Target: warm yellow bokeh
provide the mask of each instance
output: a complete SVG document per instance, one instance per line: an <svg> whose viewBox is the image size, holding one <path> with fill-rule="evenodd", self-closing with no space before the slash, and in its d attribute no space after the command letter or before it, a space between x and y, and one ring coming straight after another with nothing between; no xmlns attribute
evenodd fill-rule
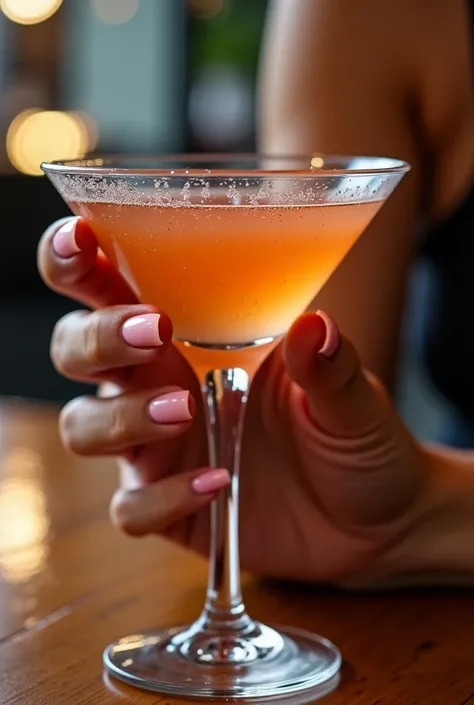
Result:
<svg viewBox="0 0 474 705"><path fill-rule="evenodd" d="M39 23L51 17L59 8L64 0L0 0L0 10L11 20L17 23L27 25Z"/></svg>
<svg viewBox="0 0 474 705"><path fill-rule="evenodd" d="M82 111L69 111L69 113L77 122L82 132L86 145L87 152L93 151L97 146L99 138L99 131L98 126L94 119L87 113Z"/></svg>
<svg viewBox="0 0 474 705"><path fill-rule="evenodd" d="M323 168L325 163L323 158L321 157L313 157L311 160L311 168L315 169L319 169Z"/></svg>
<svg viewBox="0 0 474 705"><path fill-rule="evenodd" d="M80 113L70 113L58 111L47 111L36 109L31 109L21 113L12 121L7 133L6 143L8 158L15 168L24 173L32 175L42 175L40 166L43 161L47 161L80 157L95 146L96 139L90 119L84 119Z"/></svg>
<svg viewBox="0 0 474 705"><path fill-rule="evenodd" d="M26 582L44 568L48 555L47 539L49 528L49 517L47 512L46 499L40 479L43 470L41 457L36 453L24 447L11 448L9 453L1 458L5 479L0 484L0 575L10 582Z"/></svg>

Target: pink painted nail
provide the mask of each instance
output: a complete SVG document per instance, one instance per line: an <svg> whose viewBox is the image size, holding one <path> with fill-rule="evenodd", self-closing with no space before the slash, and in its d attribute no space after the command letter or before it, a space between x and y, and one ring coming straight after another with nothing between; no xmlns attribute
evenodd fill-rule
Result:
<svg viewBox="0 0 474 705"><path fill-rule="evenodd" d="M196 494L202 495L214 493L228 486L231 481L230 476L228 471L224 469L213 469L202 474L194 478L191 483L191 487Z"/></svg>
<svg viewBox="0 0 474 705"><path fill-rule="evenodd" d="M190 409L190 403L189 392L184 390L170 392L152 400L149 404L148 410L151 418L154 422L162 424L172 424L179 423L191 420L192 417Z"/></svg>
<svg viewBox="0 0 474 705"><path fill-rule="evenodd" d="M326 332L326 336L322 346L318 352L320 356L326 359L331 359L338 351L340 344L340 336L338 328L334 320L329 315L322 311L318 310L317 314L324 324Z"/></svg>
<svg viewBox="0 0 474 705"><path fill-rule="evenodd" d="M74 218L65 223L56 233L53 238L52 245L54 251L57 256L64 259L69 259L81 251L77 244L75 236L75 231L77 222L77 218Z"/></svg>
<svg viewBox="0 0 474 705"><path fill-rule="evenodd" d="M126 320L122 327L122 335L126 343L133 347L140 348L150 348L162 346L163 342L160 336L160 322L161 316L155 313L151 313L133 317Z"/></svg>

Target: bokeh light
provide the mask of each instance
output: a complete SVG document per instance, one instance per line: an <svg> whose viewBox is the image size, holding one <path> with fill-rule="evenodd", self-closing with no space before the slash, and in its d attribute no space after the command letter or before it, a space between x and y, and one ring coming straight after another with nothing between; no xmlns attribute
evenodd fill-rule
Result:
<svg viewBox="0 0 474 705"><path fill-rule="evenodd" d="M223 8L226 0L188 0L188 7L190 14L198 19L209 19L216 16Z"/></svg>
<svg viewBox="0 0 474 705"><path fill-rule="evenodd" d="M125 23L131 20L137 13L139 9L139 0L92 0L92 7L97 18L106 24L116 25Z"/></svg>
<svg viewBox="0 0 474 705"><path fill-rule="evenodd" d="M191 87L188 106L190 127L195 138L201 146L213 151L229 151L246 142L251 137L253 112L253 88L250 80L245 76L229 67L211 65L201 72Z"/></svg>
<svg viewBox="0 0 474 705"><path fill-rule="evenodd" d="M90 128L90 117L87 122L80 113L69 113L57 111L48 111L37 109L32 109L23 112L16 116L8 128L6 143L8 158L14 167L25 174L34 175L42 175L40 167L41 162L57 159L76 158L89 151L97 137L97 133Z"/></svg>
<svg viewBox="0 0 474 705"><path fill-rule="evenodd" d="M25 25L36 24L49 19L59 8L62 4L63 0L0 0L0 9L8 18L14 22Z"/></svg>
<svg viewBox="0 0 474 705"><path fill-rule="evenodd" d="M311 160L311 168L314 169L319 169L323 168L325 163L323 158L318 156L317 157L313 157Z"/></svg>
<svg viewBox="0 0 474 705"><path fill-rule="evenodd" d="M96 122L88 113L81 111L68 112L76 121L82 131L86 146L86 151L89 152L93 151L97 146L99 139L99 130Z"/></svg>
<svg viewBox="0 0 474 705"><path fill-rule="evenodd" d="M10 582L25 582L44 568L48 554L47 540L50 520L47 512L46 499L39 477L42 472L42 459L38 454L28 449L18 447L13 449L2 458L6 479L0 482L0 574Z"/></svg>

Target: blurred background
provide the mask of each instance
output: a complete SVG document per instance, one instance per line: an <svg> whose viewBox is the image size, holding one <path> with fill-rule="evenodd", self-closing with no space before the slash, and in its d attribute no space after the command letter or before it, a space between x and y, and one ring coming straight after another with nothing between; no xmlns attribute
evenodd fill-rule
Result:
<svg viewBox="0 0 474 705"><path fill-rule="evenodd" d="M82 0L0 0L0 68L1 114L0 167L4 173L16 170L29 175L39 175L38 162L44 158L87 150L149 152L192 150L236 150L252 148L254 134L253 113L253 89L266 4L264 0Z"/></svg>
<svg viewBox="0 0 474 705"><path fill-rule="evenodd" d="M35 250L42 231L54 220L69 213L38 167L43 160L73 157L87 151L120 152L247 151L254 148L254 86L267 0L0 0L0 199L2 215L3 246L0 261L0 318L3 330L0 347L0 394L26 396L62 402L81 391L81 387L58 377L48 359L49 338L56 319L75 305L47 291L36 272Z"/></svg>
<svg viewBox="0 0 474 705"><path fill-rule="evenodd" d="M0 197L3 238L0 265L0 319L3 327L0 348L0 395L17 395L63 402L85 389L62 379L54 372L48 357L49 338L56 320L75 305L47 291L36 272L35 252L39 236L52 221L69 213L66 207L38 169L42 160L74 157L85 151L123 152L248 151L255 147L254 100L256 73L267 0L0 0ZM418 302L406 319L399 398L401 411L418 436L437 439L448 412L428 381L419 360L417 336L422 327L426 294L429 288L429 270L416 265L412 281L412 299Z"/></svg>

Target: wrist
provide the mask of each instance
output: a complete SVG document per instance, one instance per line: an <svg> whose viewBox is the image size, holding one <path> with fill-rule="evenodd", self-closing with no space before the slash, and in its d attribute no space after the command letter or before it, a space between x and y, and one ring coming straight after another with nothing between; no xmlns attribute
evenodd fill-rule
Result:
<svg viewBox="0 0 474 705"><path fill-rule="evenodd" d="M424 506L419 526L413 532L412 542L413 562L419 560L421 569L424 573L447 574L463 576L474 581L474 453L427 445L423 447L422 451L427 470L428 484Z"/></svg>
<svg viewBox="0 0 474 705"><path fill-rule="evenodd" d="M343 585L349 588L378 589L430 585L474 585L474 453L456 451L441 447L425 446L420 448L420 462L424 463L427 480L424 491L413 513L413 518L403 536L382 555L373 574L360 581L349 581Z"/></svg>

